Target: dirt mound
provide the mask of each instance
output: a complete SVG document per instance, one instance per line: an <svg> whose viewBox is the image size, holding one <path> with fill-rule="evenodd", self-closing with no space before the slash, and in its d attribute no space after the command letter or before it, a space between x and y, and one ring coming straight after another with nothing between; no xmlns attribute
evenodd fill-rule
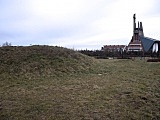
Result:
<svg viewBox="0 0 160 120"><path fill-rule="evenodd" d="M38 46L34 46L22 47L23 46L15 47L11 46L3 47L0 48L0 71L1 73L20 74L27 74L46 75L59 75L63 74L83 72L87 70L94 62L94 59L73 50L67 49L67 48L51 46L40 46L36 45Z"/></svg>

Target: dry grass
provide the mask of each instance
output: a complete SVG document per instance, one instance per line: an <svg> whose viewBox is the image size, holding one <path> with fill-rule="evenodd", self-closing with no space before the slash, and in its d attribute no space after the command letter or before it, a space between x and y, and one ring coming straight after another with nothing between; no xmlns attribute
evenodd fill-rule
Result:
<svg viewBox="0 0 160 120"><path fill-rule="evenodd" d="M36 119L40 120L53 119L62 120L66 119L81 120L105 120L110 119L125 120L135 120L140 119L149 120L151 119L156 120L160 119L160 88L159 90L160 84L160 63L148 63L143 60L134 60L136 61L128 60L98 60L91 66L87 66L90 68L84 72L78 72L70 73L70 71L66 74L62 74L58 76L44 75L42 76L34 74L28 73L32 75L30 79L22 74L18 75L14 75L6 72L0 74L0 119Z"/></svg>

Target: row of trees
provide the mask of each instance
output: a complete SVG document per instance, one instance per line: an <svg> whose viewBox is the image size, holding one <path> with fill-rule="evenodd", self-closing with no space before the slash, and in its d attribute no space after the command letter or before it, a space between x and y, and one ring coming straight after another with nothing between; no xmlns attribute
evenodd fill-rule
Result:
<svg viewBox="0 0 160 120"><path fill-rule="evenodd" d="M11 43L7 42L6 42L1 45L3 46L11 46Z"/></svg>
<svg viewBox="0 0 160 120"><path fill-rule="evenodd" d="M128 59L134 57L159 57L160 52L156 53L149 52L145 53L141 51L109 51L95 50L96 51L88 50L80 50L82 51L78 51L86 55L91 56L97 58L101 58L106 59L110 57L115 58L124 59Z"/></svg>

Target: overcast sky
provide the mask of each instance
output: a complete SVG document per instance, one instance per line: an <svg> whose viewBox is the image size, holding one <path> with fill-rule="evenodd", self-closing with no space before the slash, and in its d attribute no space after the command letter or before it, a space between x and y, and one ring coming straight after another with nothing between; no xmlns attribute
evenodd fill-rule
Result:
<svg viewBox="0 0 160 120"><path fill-rule="evenodd" d="M136 21L142 21L144 30L144 34L145 36L160 40L160 0L0 0L0 45L7 41L13 45L23 46L34 45L54 45L77 49L92 49L90 50L100 49L105 45L121 44L128 45L129 42L132 36L133 28L133 14L136 13Z"/></svg>

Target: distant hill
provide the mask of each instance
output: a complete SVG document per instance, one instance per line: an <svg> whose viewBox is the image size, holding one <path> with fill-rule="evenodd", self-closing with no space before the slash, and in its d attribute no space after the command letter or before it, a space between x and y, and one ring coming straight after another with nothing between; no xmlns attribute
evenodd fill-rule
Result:
<svg viewBox="0 0 160 120"><path fill-rule="evenodd" d="M4 74L7 73L17 75L28 75L33 74L37 76L41 76L50 75L57 76L70 73L78 73L87 71L92 64L94 63L94 59L73 50L67 49L68 48L49 46L41 46L35 45L37 46L30 46L26 47L18 46L14 47L12 46L0 47L0 73Z"/></svg>

